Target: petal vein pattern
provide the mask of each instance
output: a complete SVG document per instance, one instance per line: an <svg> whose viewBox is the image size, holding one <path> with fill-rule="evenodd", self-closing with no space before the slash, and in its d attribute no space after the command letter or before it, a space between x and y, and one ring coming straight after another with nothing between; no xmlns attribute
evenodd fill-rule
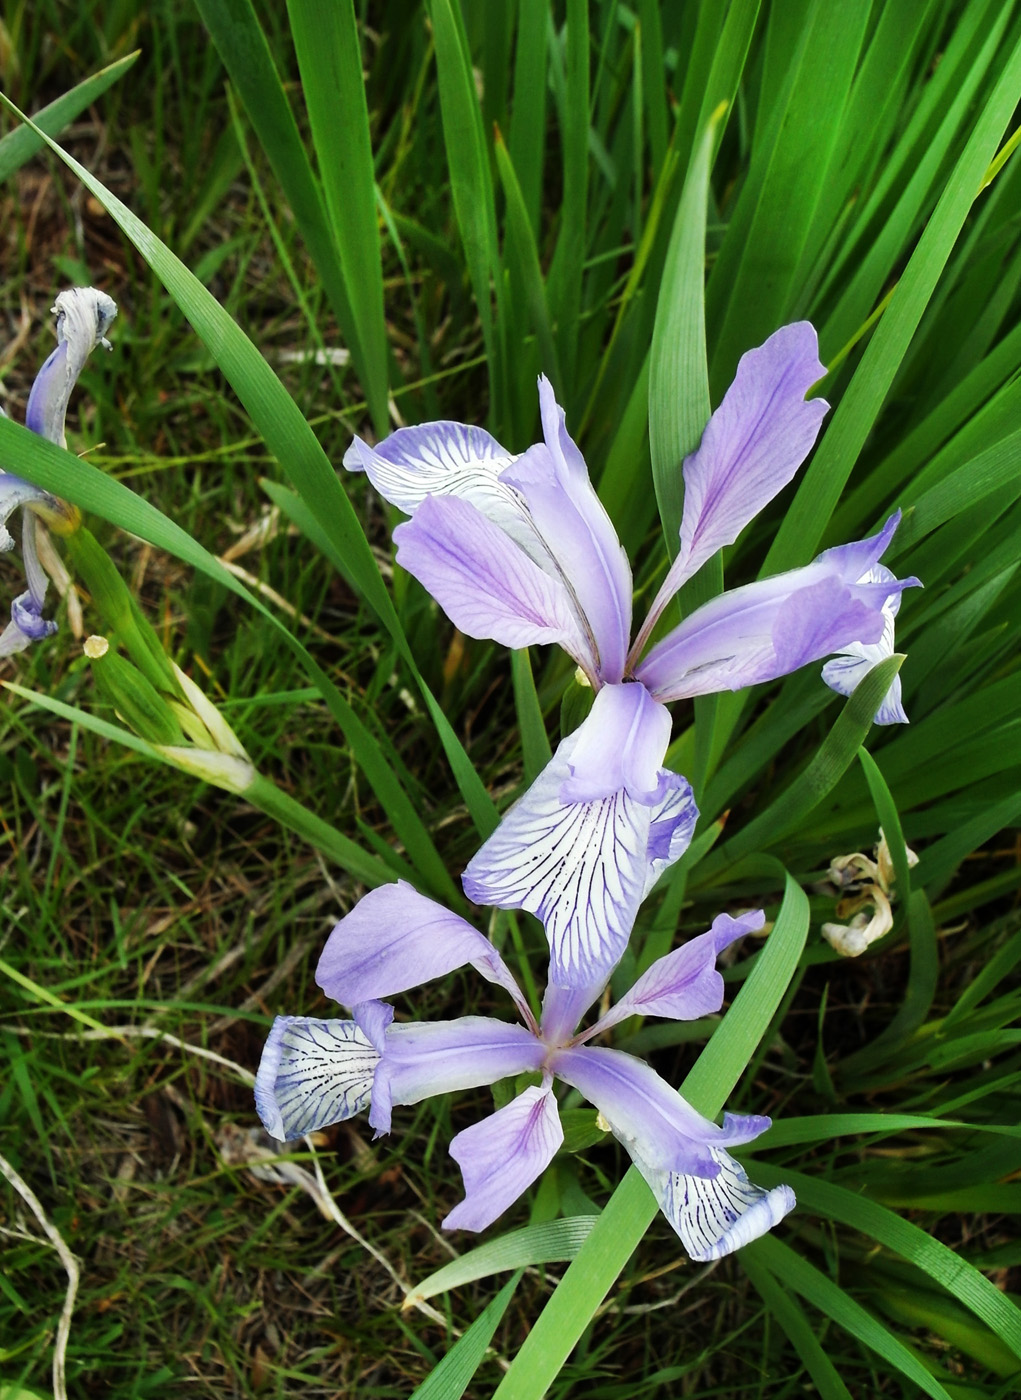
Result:
<svg viewBox="0 0 1021 1400"><path fill-rule="evenodd" d="M256 1079L255 1098L260 1118L271 1136L281 1141L298 1138L317 1129L344 1120L360 1112L370 1100L374 1073L380 1057L370 1042L352 1020L276 1017L264 1049Z"/></svg>
<svg viewBox="0 0 1021 1400"><path fill-rule="evenodd" d="M467 896L477 903L524 909L542 920L551 949L550 980L562 986L589 985L605 977L622 955L645 888L651 808L633 800L622 790L600 800L564 804L559 791L568 771L564 761L572 749L569 738L526 795L515 805L466 868L462 881Z"/></svg>
<svg viewBox="0 0 1021 1400"><path fill-rule="evenodd" d="M790 1187L782 1185L767 1191L753 1184L741 1164L724 1150L711 1146L707 1151L719 1170L713 1178L654 1170L632 1150L633 1159L656 1197L662 1211L678 1235L686 1251L695 1262L705 1263L721 1258L758 1238L772 1228L796 1207L796 1198Z"/></svg>
<svg viewBox="0 0 1021 1400"><path fill-rule="evenodd" d="M499 479L500 473L518 459L482 428L446 420L397 430L373 449L356 437L342 460L350 471L365 471L374 486L385 499L412 517L428 497L453 497L468 501L536 559L545 554L519 493Z"/></svg>

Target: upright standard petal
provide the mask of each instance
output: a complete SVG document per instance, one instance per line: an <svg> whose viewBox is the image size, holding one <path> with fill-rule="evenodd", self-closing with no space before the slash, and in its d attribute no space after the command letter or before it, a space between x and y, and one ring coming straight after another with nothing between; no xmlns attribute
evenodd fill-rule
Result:
<svg viewBox="0 0 1021 1400"><path fill-rule="evenodd" d="M810 565L727 592L696 610L655 647L637 669L637 676L661 702L728 689L734 690L779 677L854 642L873 644L881 638L884 624L883 608L891 593L916 584L915 578L880 584L866 579L896 528L896 515L877 536L824 552Z"/></svg>
<svg viewBox="0 0 1021 1400"><path fill-rule="evenodd" d="M316 973L317 983L328 996L346 1006L392 996L441 976L470 963L486 978L506 988L520 1006L523 999L514 979L490 941L466 921L415 890L405 881L371 890L333 929L321 954Z"/></svg>
<svg viewBox="0 0 1021 1400"><path fill-rule="evenodd" d="M586 671L596 671L594 650L561 577L544 571L501 529L469 502L455 497L429 497L419 506L413 519L394 529L398 563L421 582L460 630L475 638L489 638L511 648L553 643L563 646Z"/></svg>
<svg viewBox="0 0 1021 1400"><path fill-rule="evenodd" d="M734 380L705 429L699 448L685 460L683 471L685 487L679 553L658 594L632 654L637 656L668 600L718 550L733 543L744 528L793 477L814 444L828 405L823 399L805 400L806 393L826 372L818 357L818 338L808 321L782 327L762 345L741 357Z"/></svg>
<svg viewBox="0 0 1021 1400"><path fill-rule="evenodd" d="M256 1079L255 1096L257 1110L268 1133L278 1140L287 1141L356 1115L368 1104L379 1055L354 1021L291 1017L276 1017L262 1055Z"/></svg>
<svg viewBox="0 0 1021 1400"><path fill-rule="evenodd" d="M393 1105L411 1105L434 1095L473 1088L543 1067L547 1049L527 1028L486 1017L468 1016L445 1022L395 1023L387 1029L384 1052L376 1071L369 1122L378 1133L389 1132Z"/></svg>
<svg viewBox="0 0 1021 1400"><path fill-rule="evenodd" d="M497 1219L537 1178L549 1164L562 1144L564 1136L554 1096L548 1081L541 1086L530 1087L497 1112L457 1134L450 1144L450 1154L462 1169L466 1198L448 1214L442 1223L444 1228L480 1231Z"/></svg>
<svg viewBox="0 0 1021 1400"><path fill-rule="evenodd" d="M654 1016L680 1020L689 1020L717 1012L722 1004L724 991L723 980L716 968L716 959L720 951L742 935L762 929L765 921L763 911L756 911L736 918L723 914L716 917L710 930L654 962L632 987L582 1038L591 1038L631 1015Z"/></svg>
<svg viewBox="0 0 1021 1400"><path fill-rule="evenodd" d="M891 595L883 605L883 632L878 642L870 646L856 641L841 649L837 657L827 662L822 671L823 682L839 694L849 696L861 681L875 665L894 654L895 638L895 619L900 607L901 596L899 592ZM902 703L901 677L898 673L874 717L876 724L907 723L908 719ZM896 583L895 575L883 565L876 565L868 573L863 581Z"/></svg>
<svg viewBox="0 0 1021 1400"><path fill-rule="evenodd" d="M633 1148L629 1148L633 1160L653 1192L663 1213L678 1235L688 1255L696 1262L705 1263L722 1258L763 1235L795 1208L796 1198L790 1187L782 1185L766 1191L751 1183L742 1165L721 1148L710 1148L709 1153L719 1170L710 1177L655 1170Z"/></svg>
<svg viewBox="0 0 1021 1400"><path fill-rule="evenodd" d="M56 330L58 345L45 362L33 385L26 410L26 425L33 431L60 446L66 447L64 424L71 393L91 351L99 345L110 348L105 335L117 313L116 304L108 295L94 288L72 288L59 294L52 309L57 316Z"/></svg>
<svg viewBox="0 0 1021 1400"><path fill-rule="evenodd" d="M598 682L614 683L622 680L630 633L632 582L630 566L612 524L591 483L583 457L565 430L563 410L557 405L550 382L544 376L538 381L545 443L534 446L501 473L501 481L515 488L525 500L528 512L590 630L598 656Z"/></svg>

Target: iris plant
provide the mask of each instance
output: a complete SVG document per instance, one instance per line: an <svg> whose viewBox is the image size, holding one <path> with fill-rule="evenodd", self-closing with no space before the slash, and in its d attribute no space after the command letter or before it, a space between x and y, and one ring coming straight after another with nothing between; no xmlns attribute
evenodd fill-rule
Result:
<svg viewBox="0 0 1021 1400"><path fill-rule="evenodd" d="M715 958L737 938L763 926L763 914L719 915L710 930L654 963L616 1004L584 1032L575 1027L602 991L602 984L575 990L549 985L538 1021L496 949L478 930L402 882L372 891L333 929L318 965L317 980L324 992L352 1010L352 1019L276 1018L264 1050L254 1090L260 1115L271 1136L284 1141L351 1117L367 1107L376 1135L390 1132L393 1107L527 1073L538 1079L496 1112L454 1136L449 1149L463 1172L466 1196L442 1222L448 1228L485 1229L545 1170L564 1140L552 1083L558 1078L590 1100L637 1165L690 1256L699 1261L715 1260L763 1234L795 1207L794 1194L784 1185L767 1192L753 1185L727 1148L751 1141L771 1125L767 1117L726 1115L721 1128L703 1117L650 1067L627 1053L588 1043L630 1015L651 1015L686 1021L720 1010L724 991ZM523 1025L470 1015L441 1022L396 1022L392 1005L383 1000L469 964L512 997Z"/></svg>
<svg viewBox="0 0 1021 1400"><path fill-rule="evenodd" d="M650 648L653 630L679 589L717 551L728 544L791 479L815 442L827 403L804 395L825 373L810 323L785 326L741 359L734 381L683 468L685 488L679 551L633 643L631 639L631 570L546 378L538 381L544 441L516 457L480 428L444 421L399 430L373 449L356 438L344 464L366 473L383 496L413 517L394 530L398 561L429 590L462 632L515 647L554 642L566 649L597 693L591 711L465 869L464 889L476 902L531 911L543 921L551 949L551 980L561 986L603 983L625 947L639 905L660 872L687 849L698 813L687 781L662 767L672 726L665 703L769 681L833 653L843 653L823 671L828 685L847 694L878 657L892 652L892 624L900 591L917 580L899 581L878 563L899 522L895 514L876 536L822 552L811 564L722 594L693 612ZM876 717L881 721L904 717L894 689Z"/></svg>
<svg viewBox="0 0 1021 1400"><path fill-rule="evenodd" d="M110 349L105 333L116 315L117 307L110 297L94 288L73 288L60 293L55 302L57 346L44 363L31 389L26 412L26 426L58 446L66 447L65 418L70 396L89 354L99 344ZM0 635L0 658L23 650L31 643L55 632L57 623L42 617L48 581L39 560L36 533L38 516L58 530L73 528L79 519L73 507L12 474L0 471L0 552L12 549L15 543L6 525L15 509L23 506L21 540L22 554L28 588L12 602L11 620Z"/></svg>

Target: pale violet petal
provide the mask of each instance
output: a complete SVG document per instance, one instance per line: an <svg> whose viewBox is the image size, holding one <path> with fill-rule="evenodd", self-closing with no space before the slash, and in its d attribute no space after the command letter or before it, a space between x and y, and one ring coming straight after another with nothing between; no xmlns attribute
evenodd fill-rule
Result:
<svg viewBox="0 0 1021 1400"><path fill-rule="evenodd" d="M528 1088L497 1112L457 1134L450 1144L450 1154L462 1169L466 1198L448 1214L442 1223L445 1229L483 1230L501 1215L541 1175L563 1143L564 1136L555 1099L548 1084Z"/></svg>
<svg viewBox="0 0 1021 1400"><path fill-rule="evenodd" d="M534 446L502 473L501 480L515 488L525 498L529 514L563 577L593 638L598 655L598 679L611 683L621 681L630 635L632 583L630 566L612 524L591 483L583 457L567 433L562 409L557 405L550 382L543 375L538 382L545 443Z"/></svg>
<svg viewBox="0 0 1021 1400"><path fill-rule="evenodd" d="M389 1132L392 1105L411 1105L428 1097L477 1087L522 1073L542 1069L547 1049L526 1027L486 1017L470 1016L442 1022L409 1022L392 1024L386 1034L385 1052L378 1067L373 1089L370 1124L379 1133Z"/></svg>
<svg viewBox="0 0 1021 1400"><path fill-rule="evenodd" d="M460 630L471 637L491 639L514 649L543 644L560 644L579 664L594 672L595 663L585 631L579 624L570 596L560 578L543 571L518 545L468 501L452 497L431 497L422 503L412 520L397 527L394 532L398 563L419 580Z"/></svg>
<svg viewBox="0 0 1021 1400"><path fill-rule="evenodd" d="M732 383L704 431L699 448L683 463L684 499L680 535L680 551L659 592L637 643L639 651L664 606L688 578L722 547L733 544L742 530L790 480L811 450L829 405L823 399L805 400L806 392L826 374L819 360L817 335L810 322L797 322L781 328L763 344L742 356Z"/></svg>
<svg viewBox="0 0 1021 1400"><path fill-rule="evenodd" d="M635 801L658 806L667 794L661 766L670 739L671 723L669 712L651 697L643 685L630 682L622 684L606 684L597 692L590 712L576 732L576 741L569 764L570 775L561 785L560 796L563 802L586 802L609 796L622 789Z"/></svg>
<svg viewBox="0 0 1021 1400"><path fill-rule="evenodd" d="M875 535L826 550L815 559L814 563L824 563L841 578L848 582L856 582L867 578L893 539L902 517L901 510L896 510L889 517L880 531Z"/></svg>
<svg viewBox="0 0 1021 1400"><path fill-rule="evenodd" d="M59 294L52 309L57 316L56 330L58 345L45 362L32 387L26 409L26 427L60 446L66 446L64 424L71 393L91 351L99 345L110 348L104 334L117 314L116 304L108 295L94 288L71 288Z"/></svg>
<svg viewBox="0 0 1021 1400"><path fill-rule="evenodd" d="M690 839L697 813L686 780L659 768L670 734L669 714L638 684L603 686L582 726L562 742L548 765L472 860L462 877L466 894L477 903L529 910L543 921L551 949L550 981L571 990L603 983L624 951L640 902L658 874L682 853Z"/></svg>
<svg viewBox="0 0 1021 1400"><path fill-rule="evenodd" d="M586 1011L599 997L606 983L605 977L591 985L574 987L560 987L551 981L547 983L543 998L540 1027L542 1037L547 1045L563 1045L572 1039L572 1034Z"/></svg>
<svg viewBox="0 0 1021 1400"><path fill-rule="evenodd" d="M22 652L31 644L33 638L24 631L13 617L0 634L0 659ZM28 598L27 594L22 596L22 600Z"/></svg>
<svg viewBox="0 0 1021 1400"><path fill-rule="evenodd" d="M370 999L352 1005L352 1016L359 1029L368 1039L380 1056L385 1052L387 1032L394 1021L395 1009L390 1003L376 999Z"/></svg>
<svg viewBox="0 0 1021 1400"><path fill-rule="evenodd" d="M654 962L632 987L586 1034L585 1039L591 1038L631 1015L656 1016L679 1020L690 1020L717 1012L722 1004L724 992L723 980L716 968L716 960L720 951L738 938L763 927L765 914L760 910L735 918L725 914L719 915L708 932L691 939L682 946Z"/></svg>
<svg viewBox="0 0 1021 1400"><path fill-rule="evenodd" d="M687 1254L696 1262L705 1263L722 1258L765 1234L796 1207L796 1198L790 1187L782 1185L766 1191L751 1182L741 1164L723 1149L709 1148L710 1155L720 1170L712 1178L653 1169L635 1151L630 1155L653 1192L663 1213L678 1235Z"/></svg>
<svg viewBox="0 0 1021 1400"><path fill-rule="evenodd" d="M56 622L41 617L41 603L27 591L15 598L11 607L12 624L30 641L37 641L54 634L58 628Z"/></svg>
<svg viewBox="0 0 1021 1400"><path fill-rule="evenodd" d="M588 1045L553 1050L548 1063L558 1077L580 1091L597 1108L626 1147L656 1169L712 1176L718 1169L708 1147L730 1145L734 1129L732 1120L721 1128L704 1118L646 1063L624 1052Z"/></svg>
<svg viewBox="0 0 1021 1400"><path fill-rule="evenodd" d="M875 591L876 585L858 586L846 583L816 562L802 569L726 592L695 611L651 650L636 672L639 678L661 702L743 688L780 677L857 639L873 643L882 632L882 599Z"/></svg>
<svg viewBox="0 0 1021 1400"><path fill-rule="evenodd" d="M276 1017L262 1054L255 1085L255 1097L258 1113L269 1135L281 1141L291 1140L359 1113L370 1101L374 1073L380 1057L354 1021L291 1017Z"/></svg>
<svg viewBox="0 0 1021 1400"><path fill-rule="evenodd" d="M622 790L592 802L563 803L560 796L577 742L577 731L562 742L551 761L521 799L505 815L500 824L468 864L462 879L466 895L476 903L528 910L542 920L551 949L550 980L564 988L586 987L606 979L625 949L645 887L651 809Z"/></svg>
<svg viewBox="0 0 1021 1400"><path fill-rule="evenodd" d="M475 966L486 979L505 987L519 1003L522 995L491 941L464 920L414 889L408 882L400 881L371 891L334 927L323 950L316 972L317 983L327 995L346 1006L395 995L468 964Z"/></svg>
<svg viewBox="0 0 1021 1400"><path fill-rule="evenodd" d="M869 645L879 642L883 629L885 608L893 594L918 584L918 579L896 580L885 568L877 579L871 573L892 537L900 518L896 512L877 535L826 551L806 566L724 593L698 609L654 647L638 667L636 675L661 702L729 689L734 690L773 679L856 642Z"/></svg>

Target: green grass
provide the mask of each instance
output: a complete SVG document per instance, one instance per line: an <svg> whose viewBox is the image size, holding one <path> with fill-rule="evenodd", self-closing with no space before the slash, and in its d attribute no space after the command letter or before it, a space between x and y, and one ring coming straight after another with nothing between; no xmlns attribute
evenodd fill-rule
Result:
<svg viewBox="0 0 1021 1400"><path fill-rule="evenodd" d="M633 956L642 961L724 909L763 904L784 935L727 969L729 1000L758 978L691 1070L714 1025L631 1027L631 1044L705 1105L771 1113L755 1179L795 1182L801 1206L773 1238L708 1271L688 1263L661 1219L607 1140L560 1158L535 1192L484 1236L607 1208L597 1228L515 1280L491 1271L404 1314L394 1276L301 1189L261 1180L223 1149L257 1124L248 1083L272 1014L326 1011L312 974L326 931L363 889L349 869L250 802L171 771L6 691L0 723L0 1145L82 1266L66 1361L69 1395L409 1396L475 1321L483 1319L422 1395L634 1396L1009 1396L1021 1370L1019 1211L1019 848L1017 369L1021 251L1016 154L978 191L1016 121L1021 11L989 0L832 8L812 0L722 5L400 2L338 9L332 33L295 4L296 46L283 8L231 1L67 7L44 1L9 8L5 95L31 114L138 47L142 54L58 139L94 182L90 191L52 151L19 166L3 184L0 396L15 420L51 342L45 311L64 283L97 281L119 301L112 356L92 359L72 406L69 439L95 472L4 431L6 467L61 474L169 652L219 704L265 779L371 857L440 890L557 737L570 668L558 653L509 664L500 649L457 637L414 581L391 571L390 518L360 478L333 475L351 435L441 416L483 423L518 450L537 432L534 374L547 368L650 598L668 561L657 511L677 517L671 474L747 348L799 315L819 326L832 411L810 467L683 600L792 565L904 508L894 567L922 578L897 621L909 728L868 731L865 698L845 708L808 673L756 692L675 708L675 764L700 781L704 826L727 820L645 905ZM375 1143L361 1119L327 1132L317 1154L336 1206L409 1288L476 1243L436 1227L460 1194L448 1138L487 1110L483 1091L399 1111L393 1136ZM0 1187L0 1393L47 1394L65 1271L18 1195ZM895 930L859 961L839 960L818 934L834 905L821 882L834 855L870 848L893 815L921 863L898 883ZM61 607L61 633L5 667L3 679L112 723ZM402 998L400 1010L436 1017L507 1009L467 975ZM521 945L542 980L542 934L522 922ZM366 88L336 96L331 75L362 65ZM233 575L215 563L261 521ZM343 345L351 361L317 364L314 351ZM1 562L3 595L18 590L17 562ZM708 117L729 106L692 166ZM106 629L86 597L85 632Z"/></svg>

